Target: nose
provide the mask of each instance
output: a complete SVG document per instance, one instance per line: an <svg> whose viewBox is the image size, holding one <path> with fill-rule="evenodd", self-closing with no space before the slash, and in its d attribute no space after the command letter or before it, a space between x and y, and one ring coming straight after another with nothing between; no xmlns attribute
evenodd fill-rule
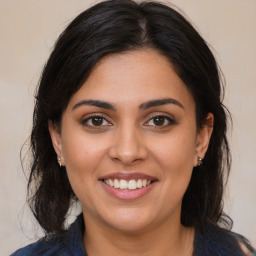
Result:
<svg viewBox="0 0 256 256"><path fill-rule="evenodd" d="M126 126L125 127L121 127L117 129L114 135L114 139L112 145L109 150L109 155L112 160L119 162L122 164L127 166L132 165L136 162L143 160L147 157L147 151L145 146L143 142L143 139L141 135L136 127Z"/></svg>

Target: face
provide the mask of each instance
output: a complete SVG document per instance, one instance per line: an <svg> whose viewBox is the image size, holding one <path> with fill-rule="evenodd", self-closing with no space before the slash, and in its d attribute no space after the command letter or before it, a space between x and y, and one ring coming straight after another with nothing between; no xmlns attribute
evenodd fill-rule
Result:
<svg viewBox="0 0 256 256"><path fill-rule="evenodd" d="M174 71L169 61L154 50L141 50L120 54L110 55L101 60L83 85L72 97L63 115L60 134L53 124L49 122L49 128L56 153L61 157L62 165L65 165L71 185L81 204L86 223L94 223L99 226L128 232L148 230L163 224L167 225L180 224L181 205L182 199L190 180L193 169L198 163L198 156L203 158L208 146L212 128L206 126L197 131L195 119L195 103L191 94L186 86ZM209 113L208 119L213 119Z"/></svg>

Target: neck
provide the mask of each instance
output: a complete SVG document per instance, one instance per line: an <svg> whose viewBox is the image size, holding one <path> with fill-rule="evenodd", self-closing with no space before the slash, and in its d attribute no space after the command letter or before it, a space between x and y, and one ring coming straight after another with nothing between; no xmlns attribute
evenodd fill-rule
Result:
<svg viewBox="0 0 256 256"><path fill-rule="evenodd" d="M186 228L179 223L170 225L166 222L161 224L156 227L150 229L133 232L127 232L114 229L110 227L99 225L97 223L89 222L87 219L86 224L86 228L84 238L84 243L88 256L121 256L139 255L142 256L146 255L149 256L168 256L172 255L179 256L179 255L186 256L190 256L193 254L194 234L193 228Z"/></svg>

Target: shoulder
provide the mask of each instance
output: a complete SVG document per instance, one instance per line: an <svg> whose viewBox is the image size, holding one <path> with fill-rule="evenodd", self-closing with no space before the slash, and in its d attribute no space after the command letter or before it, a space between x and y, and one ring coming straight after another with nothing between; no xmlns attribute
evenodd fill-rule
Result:
<svg viewBox="0 0 256 256"><path fill-rule="evenodd" d="M9 256L12 256L51 256L66 256L70 255L83 256L87 256L83 244L83 233L84 227L83 218L81 214L76 220L70 227L69 229L58 234L53 235L45 237L36 242L18 250Z"/></svg>
<svg viewBox="0 0 256 256"><path fill-rule="evenodd" d="M205 255L218 256L243 256L247 255L250 256L255 255L253 252L253 248L249 245L248 241L242 236L233 232L226 230L221 228L216 225L208 223L202 230L196 231L195 242L195 251L194 255L197 256Z"/></svg>
<svg viewBox="0 0 256 256"><path fill-rule="evenodd" d="M9 256L37 256L41 255L46 256L61 255L65 256L68 255L65 247L62 241L61 243L55 238L57 238L57 236L55 237L50 239L49 240L45 238L41 239L38 241L25 247L18 250Z"/></svg>

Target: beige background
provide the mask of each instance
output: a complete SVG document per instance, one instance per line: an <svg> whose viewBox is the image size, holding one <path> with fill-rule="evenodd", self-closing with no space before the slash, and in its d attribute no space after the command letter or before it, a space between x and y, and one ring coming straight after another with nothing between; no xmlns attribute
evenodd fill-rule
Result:
<svg viewBox="0 0 256 256"><path fill-rule="evenodd" d="M42 68L51 50L56 37L76 15L96 1L80 0L0 0L0 120L0 255L8 255L14 250L31 242L41 234L36 225L32 225L33 219L25 204L26 182L19 159L19 150L29 135L31 124L33 105L33 94ZM255 184L256 178L256 63L256 0L174 0L173 3L183 10L205 38L214 48L214 52L225 75L227 84L226 103L233 115L234 126L232 134L231 146L233 154L233 166L226 198L226 210L234 220L234 230L246 236L256 245L256 188Z"/></svg>

